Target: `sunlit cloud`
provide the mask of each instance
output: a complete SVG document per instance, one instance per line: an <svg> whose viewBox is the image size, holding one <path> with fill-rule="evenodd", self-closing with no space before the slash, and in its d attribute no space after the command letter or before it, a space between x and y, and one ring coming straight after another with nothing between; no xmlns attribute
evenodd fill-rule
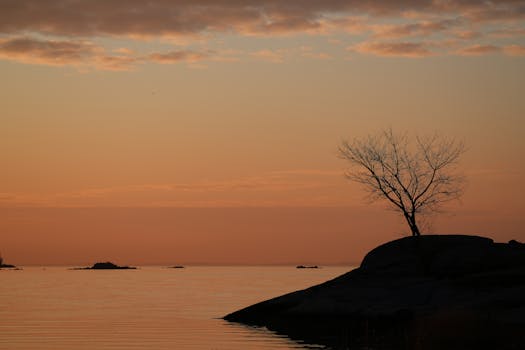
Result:
<svg viewBox="0 0 525 350"><path fill-rule="evenodd" d="M516 56L525 56L525 45L510 45L505 47L504 46L504 51L507 55Z"/></svg>
<svg viewBox="0 0 525 350"><path fill-rule="evenodd" d="M165 53L154 53L149 55L148 58L150 61L163 64L171 64L179 62L189 62L191 63L200 61L205 60L211 57L213 53L211 52L199 52L183 50L178 51L172 51Z"/></svg>
<svg viewBox="0 0 525 350"><path fill-rule="evenodd" d="M497 47L523 45L519 41L524 35L525 6L522 1L509 0L489 1L469 1L459 0L437 1L389 0L360 1L354 0L301 0L287 1L265 0L197 0L193 1L135 0L78 0L74 2L63 0L32 1L28 0L5 0L0 3L0 36L2 43L0 58L30 64L89 66L96 69L117 70L130 70L143 63L152 62L164 64L186 63L190 65L204 65L204 61L230 61L253 58L279 63L292 57L282 52L268 49L261 38L280 36L324 36L333 42L340 41L342 36L350 39L346 45L354 44L358 53L403 57L424 57L434 54L427 45L428 39L445 41L456 39L464 40L466 48L476 46L475 40L483 36L495 40L485 45ZM217 42L226 37L254 37L255 44L244 50L253 54L231 56L219 54L221 50L233 50L233 47L217 47ZM170 47L152 52L136 52L124 47L109 47L107 41L101 44L104 37L121 41L154 41ZM333 56L318 49L300 56L311 59L327 59ZM490 54L494 51L471 48L460 54ZM439 54L457 54L456 49ZM520 51L510 48L504 53ZM383 42L394 39L398 42ZM262 40L258 48L257 40ZM496 42L504 39L508 42Z"/></svg>
<svg viewBox="0 0 525 350"><path fill-rule="evenodd" d="M471 56L475 56L499 53L503 50L499 47L494 45L475 45L467 47L460 49L457 53L460 55Z"/></svg>
<svg viewBox="0 0 525 350"><path fill-rule="evenodd" d="M88 41L60 40L41 40L29 37L18 37L9 39L0 39L0 58L15 61L31 64L38 64L54 66L73 66L82 70L87 69L113 70L117 71L130 70L134 69L137 65L149 62L161 64L174 64L183 62L193 64L203 61L233 61L238 60L230 50L220 54L210 50L197 51L193 50L175 50L164 52L155 52L145 55L140 55L127 48L116 48L110 54L102 47Z"/></svg>
<svg viewBox="0 0 525 350"><path fill-rule="evenodd" d="M381 38L401 38L419 36L417 37L428 36L441 33L454 27L458 27L462 24L462 20L455 18L457 19L447 19L436 21L426 21L396 25L378 25L371 28L374 30L374 37Z"/></svg>
<svg viewBox="0 0 525 350"><path fill-rule="evenodd" d="M462 30L458 31L454 31L453 34L455 37L455 38L463 40L471 40L481 38L483 35L483 33L477 31L467 30Z"/></svg>
<svg viewBox="0 0 525 350"><path fill-rule="evenodd" d="M263 49L265 50L261 50L254 52L251 53L251 56L258 59L274 63L283 63L284 61L284 53L283 51L275 50Z"/></svg>
<svg viewBox="0 0 525 350"><path fill-rule="evenodd" d="M103 48L88 41L43 40L26 37L18 37L9 39L0 39L0 58L32 64L38 64L58 66L94 67L98 69L109 70L129 70L140 61L135 58L125 55L108 55Z"/></svg>
<svg viewBox="0 0 525 350"><path fill-rule="evenodd" d="M505 29L494 30L489 33L490 37L501 38L506 38L521 37L525 36L525 28L503 28Z"/></svg>
<svg viewBox="0 0 525 350"><path fill-rule="evenodd" d="M365 42L349 48L349 51L354 51L363 54L368 54L380 56L419 58L433 55L427 44L419 42Z"/></svg>
<svg viewBox="0 0 525 350"><path fill-rule="evenodd" d="M45 40L37 40L25 37L16 37L18 38L4 39L0 41L0 55L4 58L18 60L29 63L38 63L54 65L76 64L80 64L91 58L99 53L102 49L89 42L81 42Z"/></svg>

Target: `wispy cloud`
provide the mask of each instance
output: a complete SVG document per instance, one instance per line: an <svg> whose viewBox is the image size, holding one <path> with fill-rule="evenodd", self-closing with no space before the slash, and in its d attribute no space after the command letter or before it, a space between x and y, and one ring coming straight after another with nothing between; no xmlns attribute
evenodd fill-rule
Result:
<svg viewBox="0 0 525 350"><path fill-rule="evenodd" d="M127 48L117 48L108 53L104 48L89 41L69 40L42 40L29 37L15 37L6 39L0 39L0 58L32 64L38 64L56 66L72 66L82 69L90 68L104 70L113 70L118 71L134 69L137 65L149 62L161 64L167 64L186 63L191 64L202 61L233 61L237 58L231 53L227 51L223 54L209 50L175 50L164 52L155 52L145 55L140 55Z"/></svg>
<svg viewBox="0 0 525 350"><path fill-rule="evenodd" d="M494 45L473 45L461 49L456 52L460 55L471 56L475 56L499 53L503 50L499 47Z"/></svg>
<svg viewBox="0 0 525 350"><path fill-rule="evenodd" d="M201 61L208 59L213 56L213 52L199 52L187 50L181 50L177 51L172 51L164 53L154 53L149 55L148 58L150 61L163 64L171 64L181 62L189 62L191 63Z"/></svg>
<svg viewBox="0 0 525 350"><path fill-rule="evenodd" d="M364 54L369 54L379 56L408 57L411 58L419 58L433 55L432 51L428 47L427 43L417 42L366 42L348 48L349 51L353 51Z"/></svg>
<svg viewBox="0 0 525 350"><path fill-rule="evenodd" d="M265 49L263 50L259 50L251 53L251 56L258 59L274 63L283 63L284 61L285 52L282 50L273 50Z"/></svg>
<svg viewBox="0 0 525 350"><path fill-rule="evenodd" d="M516 56L525 56L525 45L508 45L510 46L505 46L503 50L507 55Z"/></svg>
<svg viewBox="0 0 525 350"><path fill-rule="evenodd" d="M455 27L460 27L463 21L458 18L453 19L446 19L434 21L423 21L414 23L410 23L394 25L381 25L373 26L372 28L374 32L374 37L381 38L395 38L418 37L426 37L442 33Z"/></svg>
<svg viewBox="0 0 525 350"><path fill-rule="evenodd" d="M127 186L118 186L84 189L70 192L41 194L35 193L6 193L0 194L0 206L7 207L17 206L58 207L127 206L208 206L211 202L215 206L230 206L234 204L238 206L264 206L272 202L271 206L304 205L333 205L341 195L341 191L337 189L344 181L341 171L326 171L298 169L294 170L270 172L262 175L228 180L185 183L146 184Z"/></svg>

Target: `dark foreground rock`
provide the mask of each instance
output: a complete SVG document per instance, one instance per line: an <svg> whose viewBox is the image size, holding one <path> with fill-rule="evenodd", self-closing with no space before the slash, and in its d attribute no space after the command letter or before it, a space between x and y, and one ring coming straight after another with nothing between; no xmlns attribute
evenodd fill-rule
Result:
<svg viewBox="0 0 525 350"><path fill-rule="evenodd" d="M324 345L334 349L393 349L453 350L486 349L525 349L525 245L512 241L507 244L495 243L490 239L481 237L457 235L430 235L418 237L408 237L390 242L375 249L366 255L360 267L325 283L259 303L225 316L226 320L250 325L263 326L296 339Z"/></svg>
<svg viewBox="0 0 525 350"><path fill-rule="evenodd" d="M94 266L82 268L75 268L75 270L102 270L121 269L136 269L136 267L124 266L119 266L111 262L98 262L93 265Z"/></svg>

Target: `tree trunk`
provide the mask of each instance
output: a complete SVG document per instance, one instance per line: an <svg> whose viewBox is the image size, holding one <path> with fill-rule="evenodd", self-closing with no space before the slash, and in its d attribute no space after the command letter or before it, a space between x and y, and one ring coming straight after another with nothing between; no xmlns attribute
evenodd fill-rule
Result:
<svg viewBox="0 0 525 350"><path fill-rule="evenodd" d="M410 218L411 223L410 226L412 233L413 236L420 236L421 234L419 229L416 223L415 217L413 214Z"/></svg>
<svg viewBox="0 0 525 350"><path fill-rule="evenodd" d="M416 223L415 217L413 214L411 215L408 213L404 213L404 216L411 230L412 236L420 236L421 234L419 229Z"/></svg>

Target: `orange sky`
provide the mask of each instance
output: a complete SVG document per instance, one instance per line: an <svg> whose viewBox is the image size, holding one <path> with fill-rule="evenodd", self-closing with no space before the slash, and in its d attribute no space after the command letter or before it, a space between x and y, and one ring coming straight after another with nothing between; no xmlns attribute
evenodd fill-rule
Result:
<svg viewBox="0 0 525 350"><path fill-rule="evenodd" d="M407 232L402 222L380 204L369 206L360 187L343 179L344 162L337 158L337 144L344 138L361 137L387 127L419 134L438 132L464 140L468 149L460 164L469 182L464 198L445 214L433 217L429 232L482 234L499 240L524 239L525 189L525 98L525 23L521 1L484 2L342 1L301 0L286 2L267 0L233 1L114 1L82 0L64 7L64 0L41 1L10 0L0 3L0 89L1 103L0 159L0 251L8 262L23 264L87 264L103 258L131 264L208 263L222 264L297 263L356 263L369 248Z"/></svg>

